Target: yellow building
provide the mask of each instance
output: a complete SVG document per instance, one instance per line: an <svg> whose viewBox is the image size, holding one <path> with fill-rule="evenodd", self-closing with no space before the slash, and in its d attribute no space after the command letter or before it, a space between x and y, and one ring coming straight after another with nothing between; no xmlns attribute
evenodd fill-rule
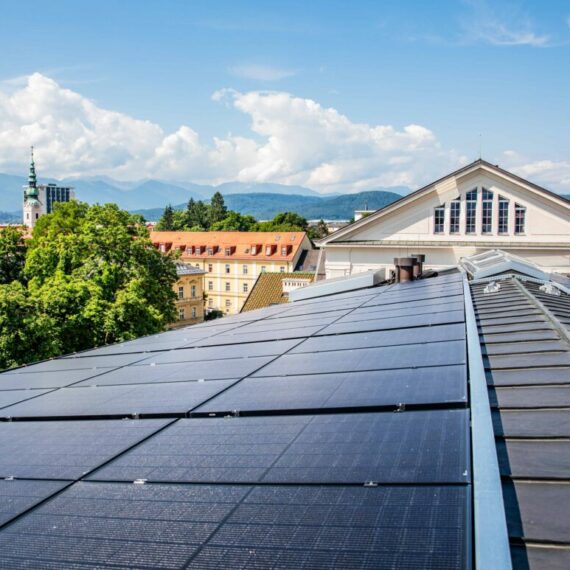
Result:
<svg viewBox="0 0 570 570"><path fill-rule="evenodd" d="M203 282L204 271L193 265L180 262L176 262L178 279L173 286L173 288L177 296L176 303L176 308L178 320L170 326L172 328L190 325L204 321Z"/></svg>
<svg viewBox="0 0 570 570"><path fill-rule="evenodd" d="M204 291L206 295L206 310L219 310L227 314L238 314L261 272L292 272L299 268L308 251L312 249L312 244L304 232L185 232L151 232L151 241L161 252L179 251L181 260L204 271Z"/></svg>

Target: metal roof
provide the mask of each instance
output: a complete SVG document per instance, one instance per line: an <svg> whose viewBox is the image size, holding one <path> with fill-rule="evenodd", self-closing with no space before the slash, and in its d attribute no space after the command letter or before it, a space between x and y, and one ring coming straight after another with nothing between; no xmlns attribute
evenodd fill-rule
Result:
<svg viewBox="0 0 570 570"><path fill-rule="evenodd" d="M496 275L490 287L490 279L472 283L471 287L483 354L494 427L513 564L515 568L536 569L565 569L570 567L570 429L570 346L568 334L568 317L570 313L570 297L558 289L549 295L548 281L539 281L519 275Z"/></svg>

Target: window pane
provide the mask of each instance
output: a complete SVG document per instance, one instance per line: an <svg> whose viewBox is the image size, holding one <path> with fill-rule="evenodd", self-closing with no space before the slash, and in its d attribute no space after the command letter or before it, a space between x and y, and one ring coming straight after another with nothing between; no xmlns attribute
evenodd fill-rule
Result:
<svg viewBox="0 0 570 570"><path fill-rule="evenodd" d="M450 205L450 234L456 234L460 232L460 218L461 204L459 200L453 200Z"/></svg>
<svg viewBox="0 0 570 570"><path fill-rule="evenodd" d="M482 194L483 201L482 206L482 233L487 234L492 233L492 219L493 197L493 193L483 187Z"/></svg>
<svg viewBox="0 0 570 570"><path fill-rule="evenodd" d="M477 189L471 191L466 194L466 234L472 234L476 233L476 221L477 199Z"/></svg>
<svg viewBox="0 0 570 570"><path fill-rule="evenodd" d="M436 207L435 210L435 216L434 233L438 234L444 232L444 228L445 208L443 207Z"/></svg>
<svg viewBox="0 0 570 570"><path fill-rule="evenodd" d="M518 204L515 204L515 234L525 234L525 228L526 208Z"/></svg>
<svg viewBox="0 0 570 570"><path fill-rule="evenodd" d="M498 215L498 234L507 234L509 230L508 231L509 217L509 200L503 197L499 196L499 202L498 206L499 210Z"/></svg>

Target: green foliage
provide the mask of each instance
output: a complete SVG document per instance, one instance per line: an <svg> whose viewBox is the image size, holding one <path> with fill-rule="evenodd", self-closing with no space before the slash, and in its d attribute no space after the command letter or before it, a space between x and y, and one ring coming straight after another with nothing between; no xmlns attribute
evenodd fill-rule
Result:
<svg viewBox="0 0 570 570"><path fill-rule="evenodd" d="M306 219L298 214L293 212L284 212L276 215L272 220L258 223L255 228L255 231L280 231L284 232L289 231L307 231L308 227L308 224Z"/></svg>
<svg viewBox="0 0 570 570"><path fill-rule="evenodd" d="M309 228L308 233L308 237L313 240L321 239L329 235L329 231L326 223L321 219L316 226Z"/></svg>
<svg viewBox="0 0 570 570"><path fill-rule="evenodd" d="M19 228L11 227L7 227L0 231L0 284L7 284L21 279L25 262L25 247L23 237L23 233Z"/></svg>
<svg viewBox="0 0 570 570"><path fill-rule="evenodd" d="M8 366L62 353L82 350L107 343L131 339L163 330L166 324L175 320L174 293L171 288L176 279L176 268L171 257L164 256L152 246L147 231L138 218L112 204L91 206L74 201L58 204L52 213L39 218L28 245L24 269L27 287L16 281L13 289L3 291L4 298L14 297L14 308L8 311L6 303L0 309L0 326L0 361ZM4 336L4 329L8 335L12 321L18 324L23 345L20 353ZM37 337L36 330L44 332L50 344L47 349L44 341L29 342Z"/></svg>
<svg viewBox="0 0 570 570"><path fill-rule="evenodd" d="M211 229L213 231L251 231L255 227L257 222L253 216L247 215L243 215L233 211L229 211L223 220L212 224Z"/></svg>
<svg viewBox="0 0 570 570"><path fill-rule="evenodd" d="M157 230L164 231L171 231L175 230L175 212L170 204L165 207L164 213L161 218L156 227ZM178 212L176 210L176 215Z"/></svg>
<svg viewBox="0 0 570 570"><path fill-rule="evenodd" d="M211 199L209 211L209 222L210 226L220 222L226 217L227 212L227 208L225 204L223 196L220 192L215 192Z"/></svg>
<svg viewBox="0 0 570 570"><path fill-rule="evenodd" d="M0 369L8 368L24 363L48 358L56 355L61 352L59 341L54 334L54 321L41 310L41 303L38 299L29 295L24 285L14 280L11 284L0 285Z"/></svg>

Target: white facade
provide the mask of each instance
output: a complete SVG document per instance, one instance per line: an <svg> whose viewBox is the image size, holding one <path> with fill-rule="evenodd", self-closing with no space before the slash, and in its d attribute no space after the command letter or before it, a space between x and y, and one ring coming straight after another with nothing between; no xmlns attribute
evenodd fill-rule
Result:
<svg viewBox="0 0 570 570"><path fill-rule="evenodd" d="M66 202L75 199L75 193L73 187L64 187L53 184L42 185L37 185L37 199L29 199L24 195L23 212L23 223L32 229L39 218L46 213L51 213L53 206L56 202ZM24 190L30 190L26 186Z"/></svg>
<svg viewBox="0 0 570 570"><path fill-rule="evenodd" d="M484 161L479 160L340 230L320 241L319 246L326 248L326 277L331 278L371 270L385 269L386 273L393 268L393 259L420 252L426 255L425 268L440 269L458 264L460 258L491 249L500 249L526 258L551 271L570 273L570 203L563 198Z"/></svg>

